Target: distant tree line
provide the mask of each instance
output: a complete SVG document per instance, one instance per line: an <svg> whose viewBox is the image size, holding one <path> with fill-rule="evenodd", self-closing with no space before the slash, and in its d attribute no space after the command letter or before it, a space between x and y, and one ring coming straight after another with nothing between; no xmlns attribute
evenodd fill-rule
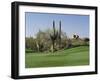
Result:
<svg viewBox="0 0 100 81"><path fill-rule="evenodd" d="M89 45L89 38L82 38L84 39L81 38L77 35L73 35L73 38L68 38L68 37L65 32L64 33L61 29L61 20L59 23L59 28L58 30L55 26L55 21L53 21L53 28L51 29L43 30L45 31L40 30L37 32L36 37L26 37L25 40L26 52L54 52L58 50L71 48L72 47L83 45Z"/></svg>

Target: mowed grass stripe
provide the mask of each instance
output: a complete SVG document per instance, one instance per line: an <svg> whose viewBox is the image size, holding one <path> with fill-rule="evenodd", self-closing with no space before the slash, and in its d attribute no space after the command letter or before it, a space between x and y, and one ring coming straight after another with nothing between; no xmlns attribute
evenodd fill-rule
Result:
<svg viewBox="0 0 100 81"><path fill-rule="evenodd" d="M77 47L69 49L62 50L58 52L51 53L51 52L47 54L45 53L38 53L40 54L34 53L26 54L25 61L25 67L27 68L42 67L49 67L64 66L71 66L84 65L88 65L89 63L89 47L87 46L79 46L81 47Z"/></svg>

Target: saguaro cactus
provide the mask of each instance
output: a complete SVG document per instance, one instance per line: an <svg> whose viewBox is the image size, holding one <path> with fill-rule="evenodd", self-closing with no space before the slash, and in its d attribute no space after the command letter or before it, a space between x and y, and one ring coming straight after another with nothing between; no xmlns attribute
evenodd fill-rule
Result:
<svg viewBox="0 0 100 81"><path fill-rule="evenodd" d="M50 34L50 36L52 43L52 52L54 52L55 46L55 40L56 40L58 35L58 31L56 31L55 26L55 21L53 21L53 32L54 33Z"/></svg>
<svg viewBox="0 0 100 81"><path fill-rule="evenodd" d="M61 20L59 23L59 37L58 35L59 41L59 50L61 47Z"/></svg>

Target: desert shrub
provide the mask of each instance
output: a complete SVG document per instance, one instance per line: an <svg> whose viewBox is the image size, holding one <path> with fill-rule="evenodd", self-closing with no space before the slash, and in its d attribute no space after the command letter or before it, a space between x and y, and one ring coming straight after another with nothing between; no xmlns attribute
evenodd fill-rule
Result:
<svg viewBox="0 0 100 81"><path fill-rule="evenodd" d="M84 39L86 38L80 38L78 39L71 39L72 45L74 47L78 46L82 46L89 45L89 39L88 38Z"/></svg>
<svg viewBox="0 0 100 81"><path fill-rule="evenodd" d="M32 53L34 51L30 49L25 49L25 52L28 53Z"/></svg>
<svg viewBox="0 0 100 81"><path fill-rule="evenodd" d="M84 39L84 44L87 45L89 45L89 38L84 38L83 41Z"/></svg>
<svg viewBox="0 0 100 81"><path fill-rule="evenodd" d="M26 49L33 50L31 51L35 52L37 51L36 44L36 39L33 38L33 37L24 38L27 39L25 41L25 45Z"/></svg>

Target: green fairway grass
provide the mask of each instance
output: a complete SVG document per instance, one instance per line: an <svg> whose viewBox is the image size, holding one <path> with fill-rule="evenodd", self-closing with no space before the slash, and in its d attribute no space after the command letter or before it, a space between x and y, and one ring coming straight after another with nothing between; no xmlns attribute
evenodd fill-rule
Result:
<svg viewBox="0 0 100 81"><path fill-rule="evenodd" d="M68 49L64 49L53 53L52 52L46 53L26 53L25 56L25 67L28 68L44 67L51 67L66 66L77 66L81 65L79 66L84 65L89 65L89 46L81 46L72 48Z"/></svg>

